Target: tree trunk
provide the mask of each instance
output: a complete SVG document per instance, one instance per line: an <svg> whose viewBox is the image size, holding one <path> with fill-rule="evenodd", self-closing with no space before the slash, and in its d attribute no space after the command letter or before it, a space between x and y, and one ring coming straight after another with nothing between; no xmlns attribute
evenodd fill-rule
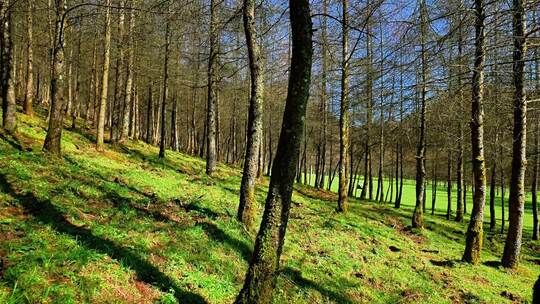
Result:
<svg viewBox="0 0 540 304"><path fill-rule="evenodd" d="M97 119L97 135L96 148L99 152L104 150L105 114L106 116L106 111L108 95L109 70L110 66L110 49L111 39L110 10L111 0L106 0L105 32L104 45L104 55L102 79L101 90L101 94Z"/></svg>
<svg viewBox="0 0 540 304"><path fill-rule="evenodd" d="M25 95L23 107L24 113L32 117L33 113L34 90L33 75L33 8L34 0L28 0L27 25L27 69L26 74L27 74Z"/></svg>
<svg viewBox="0 0 540 304"><path fill-rule="evenodd" d="M496 160L494 160L492 166L491 174L490 191L490 199L489 203L490 211L490 231L491 233L495 230L496 224L495 203L496 178L496 171L497 167L496 164Z"/></svg>
<svg viewBox="0 0 540 304"><path fill-rule="evenodd" d="M208 86L207 107L206 140L207 144L206 151L206 174L211 177L216 167L216 113L217 91L216 85L217 85L217 75L218 40L217 17L216 6L217 8L216 0L211 0L210 7L210 46L208 68Z"/></svg>
<svg viewBox="0 0 540 304"><path fill-rule="evenodd" d="M283 119L283 124L273 168L261 226L257 236L253 254L243 287L236 299L236 303L255 303L262 304L271 303L280 262L291 204L292 189L300 147L300 140L303 130L311 77L312 51L312 26L308 0L291 0L289 4L292 33L292 51L291 66L287 99Z"/></svg>
<svg viewBox="0 0 540 304"><path fill-rule="evenodd" d="M263 68L261 60L261 51L257 39L255 8L255 0L243 0L243 17L244 29L248 51L251 80L250 87L250 95L248 119L248 132L246 148L244 159L243 172L240 190L240 200L237 215L237 219L244 224L248 229L252 228L255 218L255 186L257 175L257 170L258 156L261 150L263 114L264 80Z"/></svg>
<svg viewBox="0 0 540 304"><path fill-rule="evenodd" d="M348 68L349 64L348 43L348 0L342 0L342 51L341 74L341 89L340 112L340 129L339 133L340 137L339 187L338 192L338 202L337 211L340 212L346 213L348 208L348 178L347 180L349 160L348 158L349 142L349 97Z"/></svg>
<svg viewBox="0 0 540 304"><path fill-rule="evenodd" d="M421 96L420 119L420 131L417 149L416 162L416 202L412 222L413 228L423 228L424 224L423 221L423 206L425 202L424 191L425 169L424 161L425 151L425 125L426 103L426 96L427 92L426 88L427 76L427 63L426 44L425 40L427 35L427 11L425 0L421 0L420 8L421 14L420 28L421 34L421 59L422 73Z"/></svg>
<svg viewBox="0 0 540 304"><path fill-rule="evenodd" d="M448 154L447 181L447 211L446 220L450 220L452 212L452 161L452 155L451 150L449 150Z"/></svg>
<svg viewBox="0 0 540 304"><path fill-rule="evenodd" d="M2 73L1 77L2 83L1 82L2 108L2 127L9 133L14 133L16 130L16 106L14 80L13 44L12 4L13 6L12 0L5 0L1 2L0 12L3 20L1 25L0 25L2 33L1 39L2 53L2 65L1 69Z"/></svg>
<svg viewBox="0 0 540 304"><path fill-rule="evenodd" d="M147 113L146 126L146 143L151 144L153 131L153 98L152 85L150 85L148 89Z"/></svg>
<svg viewBox="0 0 540 304"><path fill-rule="evenodd" d="M539 224L538 207L537 196L538 174L539 169L540 165L540 158L538 154L540 153L540 116L537 112L536 117L535 131L534 146L534 166L533 170L532 193L532 201L533 223L533 227L532 240L539 240ZM536 81L536 88L537 96L540 96L540 61L538 58L538 51L536 48L535 53L535 57L537 58L535 63Z"/></svg>
<svg viewBox="0 0 540 304"><path fill-rule="evenodd" d="M457 84L459 93L458 94L458 114L462 114L457 117L458 122L457 163L456 173L457 199L456 213L455 222L463 222L465 192L464 187L463 150L463 145L464 131L461 117L465 117L463 101L464 99L464 94L462 82L462 77L463 71L462 67L463 55L463 39L462 26L459 26L458 51L458 75ZM463 9L463 0L460 0L460 9Z"/></svg>
<svg viewBox="0 0 540 304"><path fill-rule="evenodd" d="M514 40L513 63L513 77L515 90L513 106L514 112L513 145L512 164L512 170L510 184L509 209L509 225L502 260L502 265L507 268L516 268L519 264L519 257L521 248L525 194L524 189L526 161L526 117L527 107L525 95L524 80L524 59L526 55L525 19L524 0L513 0L513 34Z"/></svg>
<svg viewBox="0 0 540 304"><path fill-rule="evenodd" d="M471 127L471 138L472 160L474 182L473 207L467 233L465 250L463 256L463 261L472 264L479 264L483 241L483 211L485 203L486 189L486 174L484 154L483 133L483 117L484 73L485 41L484 23L485 15L484 13L483 0L475 0L475 59L472 82Z"/></svg>
<svg viewBox="0 0 540 304"><path fill-rule="evenodd" d="M64 13L66 9L64 0L58 0L56 3L55 40L53 52L53 66L51 78L50 94L51 98L51 113L49 121L47 134L44 143L43 150L51 154L58 156L61 154L61 138L63 126L63 121L64 113L63 109L64 95L64 50L65 44L63 35L66 24Z"/></svg>
<svg viewBox="0 0 540 304"><path fill-rule="evenodd" d="M165 158L166 138L166 114L168 94L168 64L169 58L170 36L170 17L168 12L166 16L167 20L166 21L165 37L164 54L163 77L162 99L161 108L161 127L160 132L161 134L160 139L160 143L159 158ZM170 11L170 3L168 8Z"/></svg>
<svg viewBox="0 0 540 304"><path fill-rule="evenodd" d="M133 81L134 73L133 69L134 65L134 49L135 47L133 34L134 36L135 18L135 10L131 8L130 13L128 35L127 39L123 38L124 42L128 47L127 63L126 64L126 78L124 96L124 100L121 123L121 127L120 131L119 140L121 142L125 141L126 137L129 137L130 131L130 116L133 116L133 113L130 114L130 110L134 110L132 106L133 99ZM132 7L135 1L132 0L128 1Z"/></svg>

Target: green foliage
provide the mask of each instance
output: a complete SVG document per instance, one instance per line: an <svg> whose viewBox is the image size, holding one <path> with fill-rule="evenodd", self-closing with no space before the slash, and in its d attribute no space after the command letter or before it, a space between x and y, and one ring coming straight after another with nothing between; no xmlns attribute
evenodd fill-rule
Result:
<svg viewBox="0 0 540 304"><path fill-rule="evenodd" d="M32 152L20 152L4 140L0 140L0 254L3 262L0 278L0 303L122 303L145 302L168 303L231 303L241 287L253 246L253 232L248 232L235 219L241 175L237 169L219 165L213 179L204 175L204 160L170 151L165 159L158 159L158 149L142 143L132 143L97 154L89 135L76 131L64 131L63 159L46 158L40 150L44 136L42 120L21 115L20 129L23 146L32 148ZM490 262L500 260L504 235L486 235L481 265L473 267L458 261L463 253L466 224L443 219L445 202L442 190L437 216L425 215L426 229L419 231L408 229L414 198L406 185L403 209L395 210L391 206L351 200L349 214L335 214L335 194L297 185L274 303L437 303L470 302L497 303L511 302L510 298L529 301L540 268L537 264L540 242L531 242L526 230L522 265L517 271L507 271ZM256 186L257 214L261 215L268 181L264 179Z"/></svg>

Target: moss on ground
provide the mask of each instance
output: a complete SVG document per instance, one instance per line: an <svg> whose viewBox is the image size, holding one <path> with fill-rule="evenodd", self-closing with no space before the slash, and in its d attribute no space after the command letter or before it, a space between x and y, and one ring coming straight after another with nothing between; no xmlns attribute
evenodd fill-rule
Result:
<svg viewBox="0 0 540 304"><path fill-rule="evenodd" d="M213 179L204 175L204 160L168 150L165 160L157 158L157 148L141 143L129 143L97 153L92 145L93 135L90 129L64 131L62 159L49 158L40 151L45 134L43 120L20 114L18 143L3 134L0 143L0 255L3 263L0 273L0 303L231 303L241 287L253 244L253 237L235 219L241 175L239 169L220 165ZM481 265L475 267L459 262L463 250L466 225L445 220L442 215L425 215L426 230L418 231L409 229L412 202L406 189L403 209L396 210L388 206L352 200L348 215L335 214L335 194L297 185L293 198L294 203L274 303L497 303L530 301L533 284L540 271L540 243L531 241L527 229L521 265L517 271L506 271L498 265L505 236L487 234ZM261 214L268 180L262 179L257 188L257 214Z"/></svg>

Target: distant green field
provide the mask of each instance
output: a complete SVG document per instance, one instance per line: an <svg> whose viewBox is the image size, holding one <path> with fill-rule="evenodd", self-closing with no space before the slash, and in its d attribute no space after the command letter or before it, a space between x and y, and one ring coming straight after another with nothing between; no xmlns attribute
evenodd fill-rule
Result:
<svg viewBox="0 0 540 304"><path fill-rule="evenodd" d="M405 179L403 187L402 205L414 207L415 203L415 180ZM446 215L447 201L447 190L445 184L439 183L437 188L436 199L435 214L441 214ZM526 193L524 227L525 233L532 234L533 219L532 210L532 198L530 193ZM495 202L496 204L497 231L500 231L501 219L501 193L499 187ZM432 192L432 187L428 180L426 192L426 203L427 213L431 214ZM457 205L457 189L455 183L452 187L452 209L454 217ZM466 201L467 205L467 215L472 209L472 193L470 185L468 184ZM490 215L489 210L489 184L487 188L486 205L484 213L484 220L488 224ZM506 209L505 214L507 218L508 215L508 203L509 189L505 189L505 205ZM336 175L332 183L331 190L336 193L338 189L338 179ZM377 177L373 176L373 196L375 199L377 183ZM385 197L389 186L389 179L385 179L384 185ZM363 177L358 181L360 188L363 184ZM357 189L356 196L360 196L361 188ZM395 180L394 182L394 195L391 201L393 202L395 197ZM314 176L311 176L311 186L314 182ZM508 218L505 222L505 227L508 227ZM465 216L466 221L469 218Z"/></svg>

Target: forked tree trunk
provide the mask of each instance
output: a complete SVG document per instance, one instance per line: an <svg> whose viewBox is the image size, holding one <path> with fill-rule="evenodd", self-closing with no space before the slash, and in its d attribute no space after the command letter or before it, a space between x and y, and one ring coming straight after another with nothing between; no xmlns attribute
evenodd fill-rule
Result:
<svg viewBox="0 0 540 304"><path fill-rule="evenodd" d="M299 155L307 103L311 78L312 52L312 25L308 0L291 0L289 4L292 36L292 54L287 99L284 112L282 129L272 171L262 222L257 236L253 254L243 287L235 302L240 303L249 303L266 304L272 302L272 295L276 285L277 274L284 242L291 203L292 190L295 174L295 169Z"/></svg>
<svg viewBox="0 0 540 304"><path fill-rule="evenodd" d="M237 215L237 219L244 224L248 229L252 228L255 217L255 186L257 175L258 156L261 149L262 136L264 84L264 72L261 59L261 51L257 39L255 8L255 0L244 0L243 5L243 16L244 30L248 47L249 62L251 78L250 89L250 97L248 119L248 134L244 159L243 172L240 190L240 200Z"/></svg>
<svg viewBox="0 0 540 304"><path fill-rule="evenodd" d="M519 264L519 258L522 242L522 233L525 195L524 191L526 160L526 119L527 105L525 96L524 79L524 72L525 64L524 59L526 55L525 20L526 17L523 0L513 0L513 34L514 40L513 63L513 78L515 90L513 106L514 112L513 144L512 163L512 170L510 184L509 209L509 225L502 260L503 267L508 268L516 268Z"/></svg>
<svg viewBox="0 0 540 304"><path fill-rule="evenodd" d="M483 131L483 117L484 73L485 41L484 23L485 15L484 13L483 0L475 0L475 59L472 82L471 125L471 137L472 159L474 181L473 185L474 189L473 194L473 207L466 237L466 245L462 260L472 264L479 264L483 243L483 214L485 202L486 190L486 174L484 154Z"/></svg>

